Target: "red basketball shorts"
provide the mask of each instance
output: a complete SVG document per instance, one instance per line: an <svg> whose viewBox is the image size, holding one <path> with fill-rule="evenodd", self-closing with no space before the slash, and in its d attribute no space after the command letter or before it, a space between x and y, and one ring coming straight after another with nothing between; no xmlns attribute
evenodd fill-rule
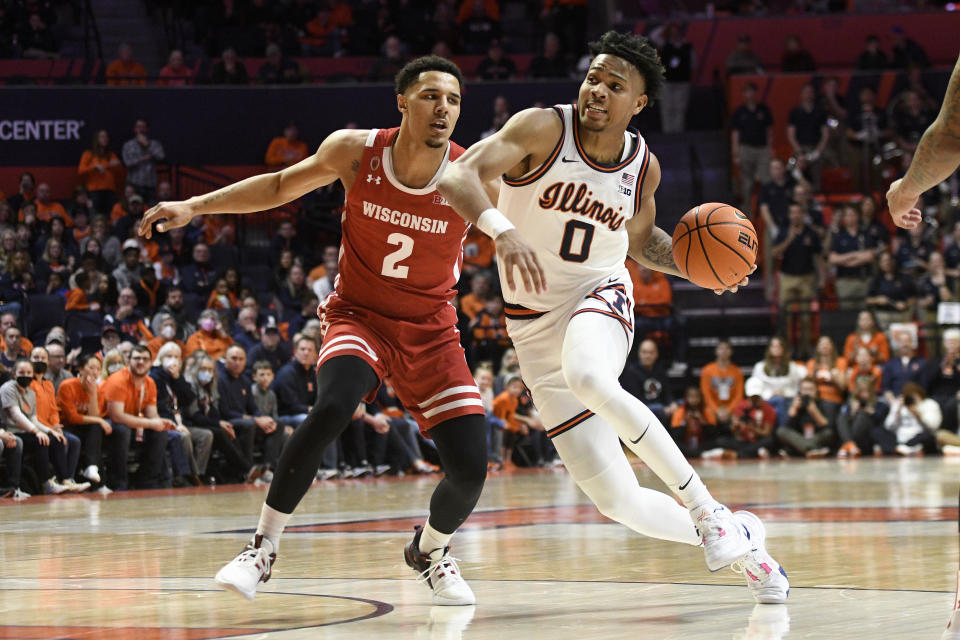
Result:
<svg viewBox="0 0 960 640"><path fill-rule="evenodd" d="M370 365L381 381L387 379L403 405L414 417L423 432L440 423L459 416L484 413L480 394L467 364L455 325L456 313L453 307L447 307L442 314L408 320L391 319L345 302L331 294L321 309L324 333L317 367L334 357L348 355L361 358ZM369 403L375 399L377 388L364 399Z"/></svg>

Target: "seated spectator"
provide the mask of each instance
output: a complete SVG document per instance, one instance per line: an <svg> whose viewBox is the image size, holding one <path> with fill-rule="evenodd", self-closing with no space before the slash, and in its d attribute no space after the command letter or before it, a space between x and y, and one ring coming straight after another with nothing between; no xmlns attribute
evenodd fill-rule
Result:
<svg viewBox="0 0 960 640"><path fill-rule="evenodd" d="M484 302L484 308L476 315L469 328L471 337L470 344L471 361L475 362L486 361L496 361L500 359L506 349L510 347L510 340L506 330L503 299L496 295L492 295Z"/></svg>
<svg viewBox="0 0 960 640"><path fill-rule="evenodd" d="M177 337L178 333L178 329L176 320L172 315L162 312L158 312L153 319L152 325L156 331L156 336L147 342L147 346L151 353L153 360L156 360L157 356L161 347L169 342L174 342L181 349L181 353L186 352L186 345Z"/></svg>
<svg viewBox="0 0 960 640"><path fill-rule="evenodd" d="M654 334L659 334L660 339L668 338L671 349L671 361L681 368L685 367L687 359L686 319L682 316L673 314L673 295L670 283L664 274L628 259L625 265L630 274L633 287L633 294L636 304L634 309L635 329L634 345L639 340Z"/></svg>
<svg viewBox="0 0 960 640"><path fill-rule="evenodd" d="M109 313L104 316L104 324L115 327L120 334L122 339L137 342L146 343L154 337L147 325L146 318L137 308L137 298L133 289L128 287L120 290L118 297L118 307L113 313Z"/></svg>
<svg viewBox="0 0 960 640"><path fill-rule="evenodd" d="M878 273L871 281L868 288L866 303L868 307L874 314L880 328L888 328L891 323L909 321L912 317L916 294L914 285L910 278L900 273L899 265L889 252L885 251L880 254L878 261Z"/></svg>
<svg viewBox="0 0 960 640"><path fill-rule="evenodd" d="M937 310L940 303L955 300L955 295L958 289L956 279L947 274L945 262L942 254L933 250L928 256L926 273L920 273L919 284L917 288L919 317L925 326L937 327ZM936 347L937 328L927 332L928 353L933 353Z"/></svg>
<svg viewBox="0 0 960 640"><path fill-rule="evenodd" d="M37 281L44 284L48 282L52 273L58 273L64 280L68 279L72 268L73 259L65 255L62 242L54 238L50 238L46 243L41 259L36 263L35 270Z"/></svg>
<svg viewBox="0 0 960 640"><path fill-rule="evenodd" d="M456 22L459 28L462 42L467 53L477 54L485 51L494 39L500 36L500 8L498 0L462 0L457 15Z"/></svg>
<svg viewBox="0 0 960 640"><path fill-rule="evenodd" d="M33 460L33 467L38 481L42 483L41 490L47 494L60 494L72 489L61 482L67 475L67 439L62 433L43 424L37 419L37 401L35 392L31 387L34 377L33 364L25 358L19 358L11 368L14 377L0 386L0 406L3 410L3 419L6 429L22 440L24 457Z"/></svg>
<svg viewBox="0 0 960 640"><path fill-rule="evenodd" d="M126 196L126 206L121 211L122 217L115 219L110 233L115 237L120 238L129 238L123 243L125 244L131 240L135 240L139 250L141 240L129 237L134 229L134 224L138 223L144 212L145 208L145 203L142 197L136 193L131 193ZM113 210L116 211L116 205Z"/></svg>
<svg viewBox="0 0 960 640"><path fill-rule="evenodd" d="M0 299L4 303L18 302L24 299L25 295L34 292L36 288L29 251L17 248L9 257L6 263L6 268L0 276Z"/></svg>
<svg viewBox="0 0 960 640"><path fill-rule="evenodd" d="M183 52L175 49L170 52L168 59L168 63L160 70L158 79L156 84L159 86L187 86L193 83L193 73L191 69L185 66Z"/></svg>
<svg viewBox="0 0 960 640"><path fill-rule="evenodd" d="M245 352L249 352L255 345L259 343L260 336L260 332L257 326L257 312L250 308L242 308L238 314L236 326L232 336L234 343L243 348Z"/></svg>
<svg viewBox="0 0 960 640"><path fill-rule="evenodd" d="M225 355L227 348L233 344L232 338L223 330L221 321L217 312L213 310L207 309L200 314L199 329L189 337L186 343L186 352L191 354L198 350L204 351L208 355L215 360L219 360Z"/></svg>
<svg viewBox="0 0 960 640"><path fill-rule="evenodd" d="M316 344L311 338L301 337L296 341L292 360L283 365L277 372L271 388L277 396L280 423L298 425L305 419L316 400L316 388L314 372L318 354Z"/></svg>
<svg viewBox="0 0 960 640"><path fill-rule="evenodd" d="M470 225L463 247L463 275L471 275L479 270L487 270L492 268L495 251L493 243L489 236L477 229L474 225Z"/></svg>
<svg viewBox="0 0 960 640"><path fill-rule="evenodd" d="M50 218L47 232L36 239L31 255L40 254L45 249L46 243L50 240L56 240L61 243L65 259L70 259L77 255L77 248L70 233L66 228L64 221L58 214Z"/></svg>
<svg viewBox="0 0 960 640"><path fill-rule="evenodd" d="M883 371L881 367L877 365L877 361L867 347L861 346L855 349L855 354L852 367L851 367L847 377L848 381L848 391L852 392L857 384L862 380L869 384L874 389L874 393L879 394L883 391ZM886 361L880 360L881 364Z"/></svg>
<svg viewBox="0 0 960 640"><path fill-rule="evenodd" d="M291 360L292 354L288 345L283 341L278 326L271 317L260 330L261 339L259 343L252 347L248 352L248 361L255 362L262 360L269 362L275 372Z"/></svg>
<svg viewBox="0 0 960 640"><path fill-rule="evenodd" d="M14 325L9 325L4 331L3 338L4 339L3 350L0 354L0 363L5 371L12 370L13 366L17 359L27 357L29 351L23 347L20 330Z"/></svg>
<svg viewBox="0 0 960 640"><path fill-rule="evenodd" d="M185 340L197 329L191 320L190 314L184 306L183 288L175 285L167 290L164 304L158 309L158 313L166 313L173 317L176 323L177 329L176 338L180 340Z"/></svg>
<svg viewBox="0 0 960 640"><path fill-rule="evenodd" d="M840 446L836 455L841 458L859 456L863 450L870 450L873 445L873 432L877 429L882 429L889 408L885 402L878 400L875 386L869 378L857 378L852 388L848 401L841 407L837 419L837 433Z"/></svg>
<svg viewBox="0 0 960 640"><path fill-rule="evenodd" d="M295 122L290 122L284 127L283 135L272 139L266 152L265 161L269 171L274 171L289 167L303 160L310 154L306 143L299 139L299 130Z"/></svg>
<svg viewBox="0 0 960 640"><path fill-rule="evenodd" d="M77 484L74 479L80 454L80 438L64 430L56 398L56 392L52 382L44 378L49 361L49 354L45 347L36 345L29 355L34 368L34 380L30 386L36 396L37 408L37 418L39 422L65 437L65 449L66 459L61 483L74 492L83 492L90 488L90 483Z"/></svg>
<svg viewBox="0 0 960 640"><path fill-rule="evenodd" d="M213 64L210 74L209 80L211 84L224 85L249 85L249 80L246 68L242 61L238 57L236 52L231 46L223 51L220 60Z"/></svg>
<svg viewBox="0 0 960 640"><path fill-rule="evenodd" d="M385 81L392 80L407 61L404 51L404 46L401 40L395 35L390 35L385 39L382 50L383 55L375 60L372 64L368 74L368 80L373 81Z"/></svg>
<svg viewBox="0 0 960 640"><path fill-rule="evenodd" d="M193 262L184 267L181 271L181 287L183 292L193 294L205 299L209 296L215 282L216 274L215 270L210 264L210 250L207 244L200 242L195 245L192 252Z"/></svg>
<svg viewBox="0 0 960 640"><path fill-rule="evenodd" d="M34 201L36 197L35 190L35 178L31 172L23 172L19 178L17 193L9 197L7 201L13 212L18 212L22 207L25 202L30 202Z"/></svg>
<svg viewBox="0 0 960 640"><path fill-rule="evenodd" d="M761 396L774 407L776 411L781 425L786 420L788 408L799 391L799 382L806 377L806 368L790 359L783 339L779 337L774 337L770 340L764 359L755 364L750 379L757 380L760 387Z"/></svg>
<svg viewBox="0 0 960 640"><path fill-rule="evenodd" d="M231 290L225 278L218 278L207 300L206 308L226 312L231 315L240 306L240 302Z"/></svg>
<svg viewBox="0 0 960 640"><path fill-rule="evenodd" d="M883 391L888 403L892 407L895 396L899 395L903 386L908 383L915 383L925 387L926 381L925 377L927 373L926 360L916 355L916 343L910 335L904 332L894 335L893 346L896 354L883 365Z"/></svg>
<svg viewBox="0 0 960 640"><path fill-rule="evenodd" d="M778 421L778 416L773 406L762 398L762 381L750 378L745 385L745 399L741 400L733 409L733 419L732 436L717 438L716 446L724 457L737 458L755 458L768 459L775 443L774 431ZM715 457L715 451L705 452L705 457Z"/></svg>
<svg viewBox="0 0 960 640"><path fill-rule="evenodd" d="M129 288L139 281L141 272L140 267L140 246L137 240L133 239L127 239L122 246L122 251L123 263L112 271L112 275L116 279L118 287L123 288Z"/></svg>
<svg viewBox="0 0 960 640"><path fill-rule="evenodd" d="M259 84L299 84L302 80L299 65L294 61L284 57L279 45L272 43L266 47L266 62L258 69L257 80Z"/></svg>
<svg viewBox="0 0 960 640"><path fill-rule="evenodd" d="M779 276L779 301L782 312L788 313L787 322L792 325L792 312L798 312L800 328L800 342L791 344L792 351L808 353L812 335L814 318L812 309L814 301L818 299L818 271L822 271L821 258L821 243L819 234L811 227L804 222L804 212L800 204L792 203L788 207L788 225L780 227L771 251L773 258L780 260ZM796 332L791 331L789 335L794 336Z"/></svg>
<svg viewBox="0 0 960 640"><path fill-rule="evenodd" d="M542 466L549 460L554 459L551 445L546 435L543 424L533 407L529 392L519 375L512 374L506 379L505 390L494 398L494 415L504 423L504 447L503 459L509 457L515 465L521 467Z"/></svg>
<svg viewBox="0 0 960 640"><path fill-rule="evenodd" d="M109 135L106 130L101 129L96 132L90 149L84 151L78 166L78 173L97 212L105 214L109 212L116 201L116 196L120 183L120 175L123 169L120 159L110 148L110 142Z"/></svg>
<svg viewBox="0 0 960 640"><path fill-rule="evenodd" d="M157 393L155 381L147 375L151 364L149 349L139 345L133 348L128 366L110 375L100 389L107 403L107 412L117 441L115 455L111 457L118 462L111 466L108 484L114 490L127 488L126 450L130 447L132 431L142 429L142 448L138 456L140 462L135 483L140 488L159 488L165 484L164 455L168 440L168 430L176 434L174 422L158 416L156 402Z"/></svg>
<svg viewBox="0 0 960 640"><path fill-rule="evenodd" d="M143 65L133 59L133 49L129 43L122 43L118 50L118 58L110 63L107 67L106 72L107 84L112 86L127 85L138 85L142 86L146 84L146 71Z"/></svg>
<svg viewBox="0 0 960 640"><path fill-rule="evenodd" d="M100 463L103 457L103 440L113 434L112 426L106 419L106 402L98 387L102 368L100 358L94 354L85 354L78 359L79 377L64 380L57 392L57 403L63 422L65 431L77 437L81 441L79 463L80 475L94 485L101 485ZM111 464L121 464L114 455L111 455ZM110 439L111 446L116 442Z"/></svg>
<svg viewBox="0 0 960 640"><path fill-rule="evenodd" d="M677 407L672 394L671 385L665 368L659 361L659 350L655 341L645 338L640 344L637 352L638 358L636 362L628 362L620 377L620 382L624 389L644 403L664 425L670 424L670 420Z"/></svg>
<svg viewBox="0 0 960 640"><path fill-rule="evenodd" d="M277 298L282 307L282 317L287 321L301 312L305 298L310 289L306 283L306 274L304 268L299 264L293 264L277 294Z"/></svg>
<svg viewBox="0 0 960 640"><path fill-rule="evenodd" d="M494 412L494 394L493 390L494 376L492 367L487 363L476 366L474 370L474 377L483 403L488 432L487 443L488 469L499 470L503 468L503 430L505 425L504 421L497 417Z"/></svg>
<svg viewBox="0 0 960 640"><path fill-rule="evenodd" d="M781 71L786 73L803 72L811 72L816 70L816 64L812 55L809 51L803 48L799 36L795 35L789 35L785 41L785 49L781 61Z"/></svg>
<svg viewBox="0 0 960 640"><path fill-rule="evenodd" d="M323 266L323 275L309 284L317 299L321 301L326 299L329 294L335 290L336 281L339 271L339 254L334 251L330 251L333 247L328 247L324 254L322 268Z"/></svg>
<svg viewBox="0 0 960 640"><path fill-rule="evenodd" d="M253 363L253 381L250 390L256 409L256 414L260 419L265 428L258 427L256 434L256 447L262 449L265 473L271 476L284 446L297 425L285 424L280 421L277 397L271 386L275 376L272 368L269 362L263 360ZM325 468L336 469L336 461L334 455L334 463ZM336 449L335 443L333 449L334 453ZM272 425L267 419L272 420Z"/></svg>
<svg viewBox="0 0 960 640"><path fill-rule="evenodd" d="M702 368L700 378L700 386L705 406L713 412L717 419L717 424L721 429L730 427L733 410L744 397L744 379L741 369L731 362L732 354L732 348L729 340L720 340L715 349L716 359Z"/></svg>
<svg viewBox="0 0 960 640"><path fill-rule="evenodd" d="M937 444L936 434L943 420L942 412L935 400L926 397L923 387L911 382L903 385L901 391L892 401L883 426L875 428L872 433L875 442L885 454L889 455L895 452L901 455L912 455L937 452Z"/></svg>
<svg viewBox="0 0 960 640"><path fill-rule="evenodd" d="M788 454L797 454L811 458L826 457L836 440L836 415L838 406L820 399L817 381L809 377L800 382L798 395L794 398L788 411L788 419L785 426L778 428L776 432L777 437Z"/></svg>
<svg viewBox="0 0 960 640"><path fill-rule="evenodd" d="M74 377L67 367L67 359L65 350L62 344L58 342L52 342L48 333L46 348L48 355L48 366L45 374L45 378L52 383L55 391L58 391L61 383Z"/></svg>
<svg viewBox="0 0 960 640"><path fill-rule="evenodd" d="M862 347L868 349L874 363L883 363L890 359L890 347L886 335L879 329L872 313L868 310L862 310L857 317L857 324L855 330L846 337L843 355L849 362L853 359L856 350Z"/></svg>
<svg viewBox="0 0 960 640"><path fill-rule="evenodd" d="M835 344L829 336L823 335L817 341L814 356L807 364L807 375L814 379L818 388L818 396L823 401L838 406L842 403L848 387L848 363L846 359L838 354Z"/></svg>
<svg viewBox="0 0 960 640"><path fill-rule="evenodd" d="M506 350L501 358L497 372L494 381L494 394L497 395L504 390L506 382L506 378L513 374L520 374L519 362L516 350L511 347Z"/></svg>
<svg viewBox="0 0 960 640"><path fill-rule="evenodd" d="M207 356L201 354L194 363L187 376L192 388L194 400L186 410L191 423L210 432L213 437L213 448L223 456L226 463L226 469L222 479L228 482L255 482L262 474L261 469L254 464L244 445L243 440L249 440L253 433L251 428L238 434L232 423L224 418L220 412L220 397L215 362Z"/></svg>
<svg viewBox="0 0 960 640"><path fill-rule="evenodd" d="M233 345L227 350L224 369L219 373L218 384L220 395L220 413L222 418L230 421L236 432L241 446L246 454L253 460L255 444L258 442L271 451L271 457L274 463L287 437L285 431L271 415L261 415L251 392L252 381L245 371L247 364L246 352L238 345Z"/></svg>
<svg viewBox="0 0 960 640"><path fill-rule="evenodd" d="M37 186L36 193L36 199L33 201L37 208L37 220L43 222L49 222L52 217L59 216L69 228L73 226L73 220L67 213L62 204L52 199L50 186L46 183L41 183Z"/></svg>
<svg viewBox="0 0 960 640"><path fill-rule="evenodd" d="M673 413L670 424L670 434L684 456L688 458L698 458L706 450L713 449L719 433L716 416L704 403L702 394L699 388L695 386L688 386L684 394L684 402Z"/></svg>
<svg viewBox="0 0 960 640"><path fill-rule="evenodd" d="M304 56L333 56L342 55L347 38L347 28L353 24L353 15L349 4L339 0L326 0L318 5L315 16L303 26L304 35L300 39Z"/></svg>
<svg viewBox="0 0 960 640"><path fill-rule="evenodd" d="M143 263L140 269L140 278L131 286L137 300L137 309L143 314L148 316L154 314L158 305L165 297L165 285L157 279L156 272L151 264Z"/></svg>
<svg viewBox="0 0 960 640"><path fill-rule="evenodd" d="M528 78L567 78L570 72L569 62L561 51L561 45L559 37L553 33L547 33L544 39L542 53L531 60L527 73Z"/></svg>
<svg viewBox="0 0 960 640"><path fill-rule="evenodd" d="M477 272L472 277L470 281L470 292L464 295L460 299L460 310L472 321L476 318L479 313L485 308L487 299L491 294L492 282L489 274L482 272Z"/></svg>
<svg viewBox="0 0 960 640"><path fill-rule="evenodd" d="M168 442L173 477L173 487L201 486L200 476L205 474L210 457L214 438L211 432L195 426L186 426L184 422L185 412L194 399L194 394L189 383L181 375L183 366L181 349L174 343L168 343L161 348L149 373L157 386L157 410L159 415L172 421L180 438Z"/></svg>
<svg viewBox="0 0 960 640"><path fill-rule="evenodd" d="M751 47L751 40L749 35L741 34L738 38L736 47L728 56L725 63L726 70L728 75L737 75L741 74L754 75L759 75L763 73L763 69L761 60L753 51Z"/></svg>
<svg viewBox="0 0 960 640"><path fill-rule="evenodd" d="M960 451L960 436L958 436L958 422L960 422L960 374L960 330L953 328L943 331L943 357L938 361L930 360L927 365L928 371L925 377L928 381L929 396L939 403L944 417L943 423L936 435L938 444L945 455L957 455Z"/></svg>
<svg viewBox="0 0 960 640"><path fill-rule="evenodd" d="M23 453L23 441L13 433L0 427L0 454L4 462L4 472L2 484L0 484L0 498L11 498L16 501L21 501L32 496L21 489Z"/></svg>
<svg viewBox="0 0 960 640"><path fill-rule="evenodd" d="M500 40L495 39L490 42L486 57L479 63L476 73L480 79L490 81L500 81L513 79L517 73L516 65L512 59L506 55Z"/></svg>
<svg viewBox="0 0 960 640"><path fill-rule="evenodd" d="M44 59L59 59L59 44L56 38L39 13L31 13L25 26L17 35L23 58Z"/></svg>
<svg viewBox="0 0 960 640"><path fill-rule="evenodd" d="M888 57L880 48L880 39L875 35L869 35L866 39L865 50L857 57L855 65L857 70L885 70L890 66Z"/></svg>

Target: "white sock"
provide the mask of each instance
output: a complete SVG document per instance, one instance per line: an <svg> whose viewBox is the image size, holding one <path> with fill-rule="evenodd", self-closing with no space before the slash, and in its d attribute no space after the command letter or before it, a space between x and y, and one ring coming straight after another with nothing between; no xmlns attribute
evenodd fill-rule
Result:
<svg viewBox="0 0 960 640"><path fill-rule="evenodd" d="M292 515L280 512L272 508L264 503L261 514L256 533L269 541L272 547L272 553L277 553L279 546L279 539L287 523Z"/></svg>
<svg viewBox="0 0 960 640"><path fill-rule="evenodd" d="M443 557L445 549L448 546L453 534L445 534L438 531L431 526L428 520L423 527L419 543L419 550L430 557L431 561L438 561Z"/></svg>

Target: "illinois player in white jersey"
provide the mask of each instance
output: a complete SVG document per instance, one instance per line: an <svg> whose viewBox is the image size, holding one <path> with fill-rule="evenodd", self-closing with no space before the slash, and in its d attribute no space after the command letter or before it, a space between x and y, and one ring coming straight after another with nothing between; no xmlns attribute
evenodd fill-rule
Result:
<svg viewBox="0 0 960 640"><path fill-rule="evenodd" d="M271 209L339 179L347 192L336 289L322 304L325 333L317 367L317 401L283 450L252 541L238 556L219 571L215 581L224 588L253 599L259 583L269 580L283 529L316 475L324 449L347 427L361 399L372 402L382 381L388 378L397 395L436 444L445 474L432 495L429 517L404 550L404 559L432 588L435 605L473 605L475 598L448 552L451 536L470 514L482 490L486 474L486 427L482 400L460 346L455 310L450 304L459 274L467 225L435 190L436 181L463 149L449 140L460 113L462 72L449 60L429 55L406 64L396 76L396 104L403 117L398 128L366 130L340 130L329 135L313 156L279 172L257 176L185 202L163 202L145 214L139 233L149 235L154 222L160 232L187 224L194 216L218 213L242 213Z"/></svg>
<svg viewBox="0 0 960 640"><path fill-rule="evenodd" d="M732 513L715 500L652 412L617 382L633 339L631 281L623 265L627 255L651 268L678 276L669 235L655 226L655 193L660 181L660 164L629 121L657 96L664 83L662 66L656 52L643 37L609 32L590 47L594 56L575 105L526 110L513 116L498 133L474 145L442 176L438 189L461 215L495 238L509 326L522 373L553 442L572 476L603 514L645 535L704 547L708 568L714 572L728 565L743 573L758 603L784 603L789 587L785 572L764 549L764 528L758 517L748 512ZM665 493L641 488L620 446L621 439L679 496L683 507ZM483 183L503 174L498 212L483 189ZM525 287L515 288L515 270L519 271Z"/></svg>

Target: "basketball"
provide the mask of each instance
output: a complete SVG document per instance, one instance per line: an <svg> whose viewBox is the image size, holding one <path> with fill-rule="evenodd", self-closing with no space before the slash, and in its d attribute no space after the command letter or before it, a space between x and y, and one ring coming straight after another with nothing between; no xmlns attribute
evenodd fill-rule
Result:
<svg viewBox="0 0 960 640"><path fill-rule="evenodd" d="M673 233L673 257L682 275L698 286L710 289L719 289L735 285L751 272L756 259L758 242L755 230L747 216L733 206L721 203L705 203L691 209L681 219Z"/></svg>

